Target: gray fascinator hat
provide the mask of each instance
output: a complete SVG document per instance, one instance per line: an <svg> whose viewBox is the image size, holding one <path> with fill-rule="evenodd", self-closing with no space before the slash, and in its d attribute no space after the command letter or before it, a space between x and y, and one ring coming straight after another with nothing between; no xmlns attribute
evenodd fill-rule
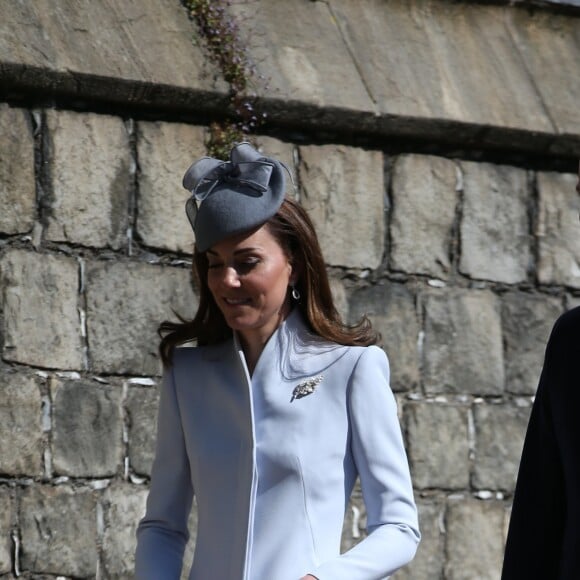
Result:
<svg viewBox="0 0 580 580"><path fill-rule="evenodd" d="M203 157L192 164L185 174L183 180L183 187L192 193L186 204L186 213L194 231L196 244L198 251L204 252L220 241L232 235L244 232L259 226L276 214L284 199L286 186L284 171L286 167L279 161L264 156L253 148L249 143L244 142L235 145L231 150L229 162L209 157Z"/></svg>

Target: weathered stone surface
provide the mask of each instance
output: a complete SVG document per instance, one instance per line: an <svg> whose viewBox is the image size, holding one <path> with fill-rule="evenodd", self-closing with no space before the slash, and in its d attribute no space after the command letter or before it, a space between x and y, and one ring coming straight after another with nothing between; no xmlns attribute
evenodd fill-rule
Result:
<svg viewBox="0 0 580 580"><path fill-rule="evenodd" d="M53 404L52 417L52 435L53 467L56 474L77 477L105 477L114 475L122 467L123 427L121 411L121 388L82 380L63 380L53 379L51 386L51 396Z"/></svg>
<svg viewBox="0 0 580 580"><path fill-rule="evenodd" d="M474 406L474 420L476 437L475 448L475 462L472 482L475 487L481 489L498 489L510 491L514 489L523 446L523 442L529 419L531 408L511 405L492 405L480 404Z"/></svg>
<svg viewBox="0 0 580 580"><path fill-rule="evenodd" d="M156 430L156 424L159 394L157 388L131 387L128 392L126 404L129 421L129 440L128 449L130 466L136 473L149 475L155 454Z"/></svg>
<svg viewBox="0 0 580 580"><path fill-rule="evenodd" d="M42 468L42 405L40 388L35 378L24 374L0 368L0 473L4 475L25 475L34 477L40 475Z"/></svg>
<svg viewBox="0 0 580 580"><path fill-rule="evenodd" d="M457 166L451 161L440 157L417 155L404 155L398 158L393 168L392 185L391 235L390 264L393 269L411 273L417 273L446 278L450 268L451 238L458 198L457 185Z"/></svg>
<svg viewBox="0 0 580 580"><path fill-rule="evenodd" d="M535 393L542 367L546 345L552 327L556 320L563 310L561 300L544 295L532 295L520 292L510 292L502 297L502 320L504 343L504 351L506 374L506 391L516 394L531 395Z"/></svg>
<svg viewBox="0 0 580 580"><path fill-rule="evenodd" d="M510 32L506 27L504 10L495 7L420 0L390 0L387 8L384 3L370 2L353 3L348 0L331 0L330 4L366 86L381 112L390 115L463 121L472 123L550 132L553 128L543 108L533 82L514 48ZM339 93L348 74L333 89Z"/></svg>
<svg viewBox="0 0 580 580"><path fill-rule="evenodd" d="M143 122L138 124L138 153L140 169L137 232L145 245L168 250L191 253L194 240L191 227L184 211L186 201L190 195L181 185L182 177L192 162L206 154L204 139L205 133L204 128L190 125L170 123L149 123Z"/></svg>
<svg viewBox="0 0 580 580"><path fill-rule="evenodd" d="M445 578L452 580L497 580L500 576L504 548L503 531L504 508L501 502L493 501L480 501L466 498L450 500L448 507L447 524L447 541L446 546L447 562L445 568Z"/></svg>
<svg viewBox="0 0 580 580"><path fill-rule="evenodd" d="M83 368L83 347L78 310L78 266L75 260L55 255L39 254L22 250L8 250L0 262L4 315L4 359L48 368L79 369Z"/></svg>
<svg viewBox="0 0 580 580"><path fill-rule="evenodd" d="M91 492L67 487L34 486L23 490L20 508L21 554L21 568L25 571L75 577L94 577L96 573L97 559L97 525L96 502Z"/></svg>
<svg viewBox="0 0 580 580"><path fill-rule="evenodd" d="M443 577L444 557L444 532L443 528L444 506L434 502L425 500L416 500L419 513L419 519L421 534L421 540L415 557L410 564L406 566L393 576L393 580L430 580Z"/></svg>
<svg viewBox="0 0 580 580"><path fill-rule="evenodd" d="M108 578L132 578L134 571L134 554L136 546L136 538L135 534L138 523L145 513L145 506L148 490L143 486L136 486L128 484L117 483L107 488L103 495L105 530L103 540L103 557L104 569Z"/></svg>
<svg viewBox="0 0 580 580"><path fill-rule="evenodd" d="M166 319L174 319L172 309L184 316L191 318L197 307L197 300L192 290L189 271L181 268L154 266L135 262L94 262L87 265L86 274L87 300L87 319L90 365L93 370L114 373L131 373L139 375L150 375L159 374L160 366L157 353L158 339L156 330L160 322Z"/></svg>
<svg viewBox="0 0 580 580"><path fill-rule="evenodd" d="M357 322L364 314L368 315L377 331L381 333L381 342L389 358L391 373L391 385L394 390L401 391L413 389L419 383L419 361L418 344L420 328L415 306L415 296L406 284L386 283L367 287L354 292L350 299L349 318L352 323Z"/></svg>
<svg viewBox="0 0 580 580"><path fill-rule="evenodd" d="M425 389L429 393L452 392L464 392L475 394L497 395L502 393L504 388L504 375L499 301L495 295L488 291L470 290L454 290L450 289L444 292L432 291L427 294L425 300L425 330L423 376Z"/></svg>
<svg viewBox="0 0 580 580"><path fill-rule="evenodd" d="M7 234L14 234L27 232L31 230L36 216L36 196L34 166L34 144L31 125L27 112L22 109L11 108L6 104L0 104L0 199L3 207L0 213L0 232Z"/></svg>
<svg viewBox="0 0 580 580"><path fill-rule="evenodd" d="M249 41L250 58L270 82L257 80L263 95L272 99L286 116L289 110L300 120L297 102L310 108L307 115L314 123L327 116L344 123L344 109L363 112L368 128L379 132L381 123L404 134L432 128L437 136L448 141L469 135L470 141L495 141L495 132L477 131L477 125L522 129L546 149L559 147L544 137L545 133L574 133L574 96L578 91L573 66L578 56L574 18L541 18L511 7L483 6L462 3L451 6L440 0L390 0L387 8L374 1L355 3L339 0L308 3L296 0L282 2L240 3L240 10L250 13L239 20ZM0 42L0 54L6 55L11 82L33 84L34 73L53 91L89 94L92 87L100 98L170 107L174 102L164 97L172 95L179 105L195 109L191 93L208 102L216 71L202 52L197 30L183 8L168 0L161 3L111 0L94 3L59 0L54 10L44 12L34 7L11 6L4 12L5 32ZM446 124L451 120L462 123L452 135ZM520 130L517 142L525 144L526 134ZM114 83L112 90L108 79L129 79ZM88 22L103 23L97 31ZM566 67L558 66L558 58L566 60ZM375 108L384 114L375 120ZM221 83L220 104L225 101ZM354 114L349 126L357 126ZM515 138L508 132L503 139Z"/></svg>
<svg viewBox="0 0 580 580"><path fill-rule="evenodd" d="M469 483L468 407L428 403L408 403L405 407L404 415L406 428L409 460L414 486L418 488L436 488L455 489L466 488Z"/></svg>
<svg viewBox="0 0 580 580"><path fill-rule="evenodd" d="M578 116L578 103L575 95L580 94L580 76L575 65L578 60L578 18L554 14L548 11L540 11L510 10L506 21L518 51L534 81L535 86L559 134L580 134L580 120ZM572 4L563 0L562 4Z"/></svg>
<svg viewBox="0 0 580 580"><path fill-rule="evenodd" d="M459 266L461 272L473 278L489 280L513 284L526 280L530 256L531 238L529 234L529 224L527 204L528 198L527 178L525 170L504 166L471 162L462 162L464 197L463 216L460 229L461 239L461 254Z"/></svg>
<svg viewBox="0 0 580 580"><path fill-rule="evenodd" d="M1 489L0 492L0 574L9 574L12 570L12 564L11 560L12 548L11 533L14 521L14 503L11 490Z"/></svg>
<svg viewBox="0 0 580 580"><path fill-rule="evenodd" d="M578 214L580 210L580 199L575 189L578 177L573 174L561 174L550 172L537 174L539 197L539 210L538 225L536 234L539 238L538 251L539 256L538 265L538 279L540 283L549 284L561 284L575 288L580 288L580 233L578 229Z"/></svg>
<svg viewBox="0 0 580 580"><path fill-rule="evenodd" d="M51 178L52 197L45 237L53 241L62 241L97 247L108 246L117 249L127 242L129 189L131 184L129 138L122 120L113 116L50 110L46 113L50 140Z"/></svg>
<svg viewBox="0 0 580 580"><path fill-rule="evenodd" d="M383 253L385 233L384 206L384 178L382 153L344 146L300 146L300 172L303 192L301 202L310 215L317 230L326 263L333 265L360 268L376 268L380 264ZM341 232L340 237L335 236L337 232Z"/></svg>
<svg viewBox="0 0 580 580"><path fill-rule="evenodd" d="M34 3L8 3L3 11L3 33L0 39L0 53L5 61L57 72L81 84L89 81L74 73L99 77L101 81L106 78L120 78L136 81L210 90L213 83L212 78L203 73L211 70L198 43L193 43L190 38L196 31L184 8L171 0L106 0L97 2L70 0L60 0L48 10ZM142 88L133 90L133 101L153 97Z"/></svg>
<svg viewBox="0 0 580 580"><path fill-rule="evenodd" d="M261 0L253 3L239 3L235 12L242 35L260 75L267 79L267 88L258 90L267 97L295 101L302 101L322 107L335 107L365 111L375 111L374 107L341 35L331 11L326 3L314 2L305 4L294 1L279 1Z"/></svg>

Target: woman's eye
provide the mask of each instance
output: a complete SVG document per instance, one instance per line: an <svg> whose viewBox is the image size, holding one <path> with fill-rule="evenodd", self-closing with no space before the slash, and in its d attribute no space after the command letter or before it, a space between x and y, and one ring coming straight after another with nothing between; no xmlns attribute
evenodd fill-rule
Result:
<svg viewBox="0 0 580 580"><path fill-rule="evenodd" d="M251 259L253 260L247 260L243 262L236 264L236 269L239 274L242 274L247 273L253 269L259 262L259 260L255 259Z"/></svg>
<svg viewBox="0 0 580 580"><path fill-rule="evenodd" d="M219 267L222 265L219 263L209 263L208 265L208 269L214 269Z"/></svg>

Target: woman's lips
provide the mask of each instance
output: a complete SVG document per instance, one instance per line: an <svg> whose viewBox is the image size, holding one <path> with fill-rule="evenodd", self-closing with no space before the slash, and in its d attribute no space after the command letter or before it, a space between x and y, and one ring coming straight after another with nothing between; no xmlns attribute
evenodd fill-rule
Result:
<svg viewBox="0 0 580 580"><path fill-rule="evenodd" d="M238 306L248 304L251 302L251 298L223 298L223 302L229 306Z"/></svg>

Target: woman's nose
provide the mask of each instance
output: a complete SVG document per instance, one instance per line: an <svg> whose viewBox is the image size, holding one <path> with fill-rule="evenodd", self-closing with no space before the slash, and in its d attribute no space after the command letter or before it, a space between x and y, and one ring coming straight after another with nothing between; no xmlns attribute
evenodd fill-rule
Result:
<svg viewBox="0 0 580 580"><path fill-rule="evenodd" d="M239 287L240 283L238 273L234 267L226 267L224 273L223 283L228 286L233 287Z"/></svg>

